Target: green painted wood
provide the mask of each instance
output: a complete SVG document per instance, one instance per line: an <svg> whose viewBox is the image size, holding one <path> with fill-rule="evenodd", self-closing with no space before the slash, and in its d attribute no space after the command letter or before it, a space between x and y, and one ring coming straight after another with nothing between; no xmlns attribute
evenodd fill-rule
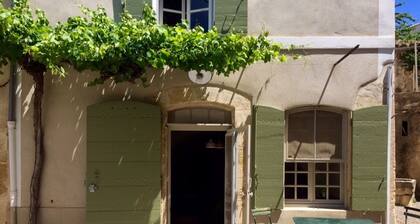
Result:
<svg viewBox="0 0 420 224"><path fill-rule="evenodd" d="M142 210L145 212L152 210L159 210L160 206L160 195L155 195L154 192L159 189L142 186L131 186L121 187L121 191L117 194L115 194L115 186L103 186L97 193L91 194L91 198L89 198L93 201L89 203L88 212L99 211L114 211L112 212L121 211L125 211ZM107 198L113 202L111 203L101 203L103 202L102 198Z"/></svg>
<svg viewBox="0 0 420 224"><path fill-rule="evenodd" d="M152 124L161 121L157 118L134 118L131 120L128 118L123 118L119 119L117 115L114 121L110 119L106 122L108 118L94 119L89 119L88 124L88 128L92 128L97 131L90 133L90 142L140 142L151 141L155 142L160 140L160 135L156 134L160 133L160 127L156 127ZM113 129L118 131L113 132L108 131L108 127L112 127ZM147 132L144 132L144 128L148 130Z"/></svg>
<svg viewBox="0 0 420 224"><path fill-rule="evenodd" d="M126 10L132 15L137 18L140 18L142 15L143 9L145 4L147 4L151 6L152 2L152 0L122 0L123 2L124 9Z"/></svg>
<svg viewBox="0 0 420 224"><path fill-rule="evenodd" d="M358 158L358 160L353 163L354 166L367 167L365 166L371 167L375 166L376 167L381 167L386 166L386 160L383 160L383 157L386 156L386 152L382 152L378 153L374 152L372 152L368 154L364 153L357 153L353 154L354 156Z"/></svg>
<svg viewBox="0 0 420 224"><path fill-rule="evenodd" d="M133 186L144 186L157 185L160 181L160 165L159 161L147 162L131 162L121 161L121 163L117 162L108 163L104 162L88 162L90 166L96 167L94 171L88 174L87 178L93 181L99 172L100 179L97 182L102 186L122 186L126 185Z"/></svg>
<svg viewBox="0 0 420 224"><path fill-rule="evenodd" d="M385 211L386 207L386 180L387 140L387 106L377 106L358 110L353 112L353 131L352 170L352 209L360 211Z"/></svg>
<svg viewBox="0 0 420 224"><path fill-rule="evenodd" d="M86 179L87 189L90 184L94 184L98 187L96 192L87 192L86 210L86 224L100 224L160 223L160 203L161 193L160 184L161 166L160 162L161 112L158 106L136 102L106 102L88 107L87 114L87 168Z"/></svg>
<svg viewBox="0 0 420 224"><path fill-rule="evenodd" d="M160 150L160 144L157 144L153 141L146 141L142 142L90 142L87 144L88 148L94 147L102 149L100 154L94 151L88 151L87 153L89 162L118 162L123 161L127 162L150 161L159 161ZM146 149L145 150L138 151L138 147Z"/></svg>
<svg viewBox="0 0 420 224"><path fill-rule="evenodd" d="M258 106L254 108L254 153L254 165L253 169L254 175L253 181L254 195L254 208L261 208L268 207L274 209L279 209L283 208L283 164L284 128L284 112L273 108Z"/></svg>
<svg viewBox="0 0 420 224"><path fill-rule="evenodd" d="M215 0L215 26L223 33L231 28L232 31L247 33L247 0Z"/></svg>

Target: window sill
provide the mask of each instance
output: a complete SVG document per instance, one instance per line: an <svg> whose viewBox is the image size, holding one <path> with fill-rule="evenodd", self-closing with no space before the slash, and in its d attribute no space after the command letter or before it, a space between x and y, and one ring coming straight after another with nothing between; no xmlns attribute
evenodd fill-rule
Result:
<svg viewBox="0 0 420 224"><path fill-rule="evenodd" d="M283 207L283 211L302 211L319 212L341 212L345 213L349 210L347 210L341 207L339 208L323 208L305 207L289 206L284 208Z"/></svg>

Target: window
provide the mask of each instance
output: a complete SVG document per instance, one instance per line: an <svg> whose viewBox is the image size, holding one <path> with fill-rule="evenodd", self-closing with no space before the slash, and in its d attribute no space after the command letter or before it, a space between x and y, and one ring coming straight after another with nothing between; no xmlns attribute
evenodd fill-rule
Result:
<svg viewBox="0 0 420 224"><path fill-rule="evenodd" d="M325 202L336 202L340 203L342 200L342 173L341 163L331 162L286 162L285 167L285 199L289 202Z"/></svg>
<svg viewBox="0 0 420 224"><path fill-rule="evenodd" d="M182 22L182 20L186 20L189 22L191 29L197 26L201 26L206 32L213 24L213 11L212 13L213 5L213 0L160 0L161 11L160 16L160 21L164 24L171 26L175 25Z"/></svg>
<svg viewBox="0 0 420 224"><path fill-rule="evenodd" d="M343 114L327 110L323 110L316 108L312 108L288 113L287 128L287 147L285 167L284 190L284 195L287 203L292 204L300 203L311 204L343 204L344 198L344 179L343 138L344 128L346 127Z"/></svg>
<svg viewBox="0 0 420 224"><path fill-rule="evenodd" d="M199 123L230 124L232 121L231 112L215 108L183 108L185 109L180 109L168 112L168 123L178 123L191 124Z"/></svg>
<svg viewBox="0 0 420 224"><path fill-rule="evenodd" d="M406 120L402 121L402 136L408 136L408 121L404 121Z"/></svg>

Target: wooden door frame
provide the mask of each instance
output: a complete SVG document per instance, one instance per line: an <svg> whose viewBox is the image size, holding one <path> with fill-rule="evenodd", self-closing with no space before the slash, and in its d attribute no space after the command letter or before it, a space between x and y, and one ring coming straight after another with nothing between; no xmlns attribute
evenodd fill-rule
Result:
<svg viewBox="0 0 420 224"><path fill-rule="evenodd" d="M226 132L232 128L232 124L192 124L172 123L166 123L167 130L167 134L166 132L167 138L167 179L167 212L166 210L167 218L167 223L170 224L171 222L171 178L172 174L171 173L172 169L171 165L172 145L172 132L175 131L211 131ZM225 191L226 193L226 186Z"/></svg>

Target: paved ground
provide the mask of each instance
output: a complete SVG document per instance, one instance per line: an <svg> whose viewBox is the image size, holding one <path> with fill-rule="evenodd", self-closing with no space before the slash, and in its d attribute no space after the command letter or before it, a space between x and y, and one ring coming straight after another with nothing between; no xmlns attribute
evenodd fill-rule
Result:
<svg viewBox="0 0 420 224"><path fill-rule="evenodd" d="M404 224L405 222L404 209L405 208L401 206L397 206L396 209L397 220L397 224ZM408 221L407 224L418 224L420 223L420 219L417 219L408 217ZM420 208L420 202L418 202L414 204L409 207L413 207Z"/></svg>

